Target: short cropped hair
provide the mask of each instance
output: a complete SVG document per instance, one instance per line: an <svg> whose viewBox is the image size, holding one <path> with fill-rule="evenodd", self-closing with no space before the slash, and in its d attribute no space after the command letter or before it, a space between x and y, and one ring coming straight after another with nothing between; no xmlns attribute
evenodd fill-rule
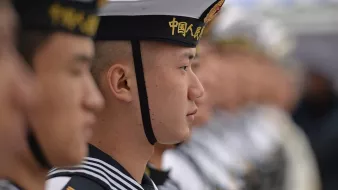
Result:
<svg viewBox="0 0 338 190"><path fill-rule="evenodd" d="M44 31L39 31L33 30L35 31L30 30L30 31L25 30L21 30L19 33L18 38L18 50L21 54L25 60L27 64L33 67L33 59L39 47L41 47L48 39L52 32Z"/></svg>
<svg viewBox="0 0 338 190"><path fill-rule="evenodd" d="M130 42L128 41L97 41L95 44L95 58L93 64L91 68L91 72L95 81L99 86L99 82L101 74L111 66L115 62L122 59L128 59L132 60L132 55Z"/></svg>

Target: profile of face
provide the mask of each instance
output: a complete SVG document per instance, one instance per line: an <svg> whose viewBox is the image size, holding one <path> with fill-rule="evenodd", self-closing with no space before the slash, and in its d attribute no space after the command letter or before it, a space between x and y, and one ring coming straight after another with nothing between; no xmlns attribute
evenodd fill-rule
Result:
<svg viewBox="0 0 338 190"><path fill-rule="evenodd" d="M32 126L39 142L48 160L55 166L66 166L80 163L83 157L87 155L87 143L91 137L92 127L96 119L95 113L103 107L104 100L93 79L90 72L90 67L94 54L94 45L90 38L60 32L56 32L51 35L37 50L33 58L33 66L36 73L39 88L40 98L32 113Z"/></svg>
<svg viewBox="0 0 338 190"><path fill-rule="evenodd" d="M0 37L1 41L0 48L0 103L1 106L0 111L0 155L10 154L10 151L21 149L25 144L24 140L25 134L26 115L29 107L32 103L34 98L33 93L34 84L33 81L33 76L25 66L15 47L15 33L16 18L14 12L9 5L2 5L3 1L0 6Z"/></svg>
<svg viewBox="0 0 338 190"><path fill-rule="evenodd" d="M199 108L194 124L196 127L200 126L209 120L213 113L213 108L220 108L232 111L237 109L238 99L238 92L237 78L238 78L236 65L234 64L221 54L214 44L210 43L207 39L202 39L198 47L198 57L195 62L193 69L205 89L205 95L197 100L197 104Z"/></svg>
<svg viewBox="0 0 338 190"><path fill-rule="evenodd" d="M155 136L160 144L175 144L183 141L190 135L191 127L198 109L196 101L199 97L203 96L204 88L195 74L192 69L193 59L196 52L196 48L189 48L158 42L147 42L141 44L142 52L142 56L144 67L145 78L152 125ZM138 100L138 95L136 92L133 96Z"/></svg>

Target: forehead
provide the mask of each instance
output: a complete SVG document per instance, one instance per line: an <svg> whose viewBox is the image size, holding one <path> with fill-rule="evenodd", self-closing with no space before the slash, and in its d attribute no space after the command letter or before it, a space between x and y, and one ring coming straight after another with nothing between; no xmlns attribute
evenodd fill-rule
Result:
<svg viewBox="0 0 338 190"><path fill-rule="evenodd" d="M34 56L34 62L36 71L40 70L51 71L57 71L61 68L67 68L78 63L91 63L94 53L94 49L93 44L90 38L80 36L82 37L77 38L77 36L67 33L55 32L46 39L39 47L39 49Z"/></svg>
<svg viewBox="0 0 338 190"><path fill-rule="evenodd" d="M74 35L69 33L61 32L56 32L55 31L48 41L50 43L46 43L51 47L51 50L55 51L55 54L68 52L70 54L83 54L92 56L94 53L94 46L93 41L89 38L84 36Z"/></svg>
<svg viewBox="0 0 338 190"><path fill-rule="evenodd" d="M195 54L196 50L196 48L186 47L172 43L163 42L159 41L147 41L142 43L142 48L149 52L156 53L178 53L189 52Z"/></svg>
<svg viewBox="0 0 338 190"><path fill-rule="evenodd" d="M191 48L177 45L169 43L159 42L144 42L142 48L141 47L143 64L146 65L150 65L144 69L151 68L154 66L156 67L165 66L163 67L169 66L169 67L173 66L177 66L177 64L184 62L190 61L191 57L194 57L196 53L196 48Z"/></svg>

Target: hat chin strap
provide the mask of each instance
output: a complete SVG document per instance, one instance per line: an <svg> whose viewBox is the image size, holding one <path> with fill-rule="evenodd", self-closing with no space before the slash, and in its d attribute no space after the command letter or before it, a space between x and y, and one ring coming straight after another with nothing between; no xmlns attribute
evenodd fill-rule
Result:
<svg viewBox="0 0 338 190"><path fill-rule="evenodd" d="M139 40L132 40L131 42L133 55L134 65L136 75L137 83L139 98L140 105L144 131L149 143L153 146L157 141L156 137L155 137L151 123L150 113L149 109L148 98L146 89L146 85L142 61L140 42Z"/></svg>
<svg viewBox="0 0 338 190"><path fill-rule="evenodd" d="M50 170L48 169L52 169L52 165L50 163L47 159L43 152L41 147L39 144L37 139L35 135L31 129L30 127L28 130L28 134L27 138L30 150L33 155L34 159L37 161L40 166L40 167Z"/></svg>

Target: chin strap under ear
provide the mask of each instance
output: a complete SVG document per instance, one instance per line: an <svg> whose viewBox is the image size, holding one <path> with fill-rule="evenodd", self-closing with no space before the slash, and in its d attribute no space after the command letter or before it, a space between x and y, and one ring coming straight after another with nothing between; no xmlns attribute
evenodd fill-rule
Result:
<svg viewBox="0 0 338 190"><path fill-rule="evenodd" d="M29 144L29 147L35 159L39 164L42 168L48 169L48 170L52 168L52 166L48 161L41 148L36 137L31 129L32 128L29 128L28 133L27 139Z"/></svg>
<svg viewBox="0 0 338 190"><path fill-rule="evenodd" d="M144 131L148 140L150 144L154 145L157 141L157 140L154 134L151 123L150 112L149 108L148 99L144 74L141 52L140 41L136 40L132 40L131 42L133 55L134 65L136 75L138 91L140 104L142 118L144 129Z"/></svg>

